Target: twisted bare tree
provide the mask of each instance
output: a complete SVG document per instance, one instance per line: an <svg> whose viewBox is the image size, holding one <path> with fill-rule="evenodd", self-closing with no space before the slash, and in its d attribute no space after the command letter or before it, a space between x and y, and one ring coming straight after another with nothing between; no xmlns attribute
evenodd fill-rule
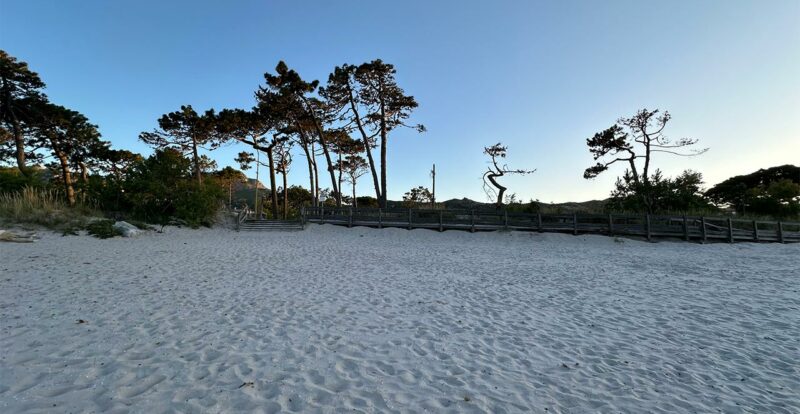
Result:
<svg viewBox="0 0 800 414"><path fill-rule="evenodd" d="M503 206L503 197L507 188L499 183L497 179L506 175L511 175L515 174L524 175L531 174L537 170L511 169L505 164L499 165L499 159L505 158L507 154L507 147L498 142L497 144L484 148L484 154L488 155L491 160L486 172L483 175L483 188L489 198L496 198L496 204L498 208Z"/></svg>

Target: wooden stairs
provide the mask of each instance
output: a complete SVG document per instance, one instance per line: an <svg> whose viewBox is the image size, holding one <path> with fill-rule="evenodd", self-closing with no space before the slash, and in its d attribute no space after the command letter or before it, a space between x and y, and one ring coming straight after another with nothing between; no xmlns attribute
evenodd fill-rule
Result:
<svg viewBox="0 0 800 414"><path fill-rule="evenodd" d="M273 220L249 218L239 222L238 231L299 231L305 229L301 221L283 220Z"/></svg>

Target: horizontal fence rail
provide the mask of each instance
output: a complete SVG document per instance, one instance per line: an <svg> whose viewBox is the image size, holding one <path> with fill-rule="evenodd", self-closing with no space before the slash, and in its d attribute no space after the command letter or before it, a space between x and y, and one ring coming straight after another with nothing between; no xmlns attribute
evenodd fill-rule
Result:
<svg viewBox="0 0 800 414"><path fill-rule="evenodd" d="M301 213L302 222L351 226L363 226L380 228L389 227L412 229L421 228L439 230L462 230L471 231L512 230L582 234L599 234L643 237L649 240L653 238L680 238L686 240L735 242L740 241L771 242L800 242L800 223L790 222L752 220L718 217L658 215L608 214L537 214L502 211L398 209L361 209L345 207L304 207Z"/></svg>

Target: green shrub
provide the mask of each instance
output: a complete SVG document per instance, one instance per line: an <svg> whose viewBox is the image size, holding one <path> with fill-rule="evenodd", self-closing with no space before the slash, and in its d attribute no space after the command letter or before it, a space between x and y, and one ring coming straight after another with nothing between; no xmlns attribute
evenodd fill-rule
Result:
<svg viewBox="0 0 800 414"><path fill-rule="evenodd" d="M29 175L24 175L20 173L19 169L15 168L0 168L0 193L13 193L18 192L26 188L42 188L46 186L46 181L42 176L42 172L35 169L29 169Z"/></svg>
<svg viewBox="0 0 800 414"><path fill-rule="evenodd" d="M126 204L132 217L146 222L163 225L178 221L193 227L212 224L223 199L223 191L215 180L207 179L200 185L191 175L190 162L177 151L169 150L159 150L153 155L135 166L125 181L123 191Z"/></svg>
<svg viewBox="0 0 800 414"><path fill-rule="evenodd" d="M115 220L96 220L89 223L86 227L87 232L91 235L98 238L103 239L111 238L116 236L120 236L122 234L118 230L113 227Z"/></svg>

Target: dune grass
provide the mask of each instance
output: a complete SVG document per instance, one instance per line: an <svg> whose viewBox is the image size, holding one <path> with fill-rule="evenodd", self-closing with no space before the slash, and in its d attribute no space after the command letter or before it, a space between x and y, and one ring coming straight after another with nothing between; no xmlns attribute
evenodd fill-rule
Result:
<svg viewBox="0 0 800 414"><path fill-rule="evenodd" d="M31 187L25 187L19 191L0 194L0 222L5 224L38 225L56 229L84 227L91 217L101 215L89 206L81 203L74 206L69 206L60 192L52 189L42 189Z"/></svg>

